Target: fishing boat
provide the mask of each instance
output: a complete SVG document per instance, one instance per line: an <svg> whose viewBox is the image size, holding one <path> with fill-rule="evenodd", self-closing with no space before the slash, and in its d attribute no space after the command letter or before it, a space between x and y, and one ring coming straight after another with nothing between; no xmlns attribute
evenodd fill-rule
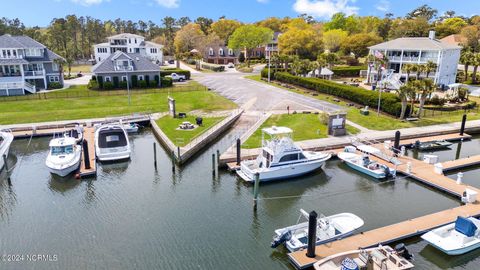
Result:
<svg viewBox="0 0 480 270"><path fill-rule="evenodd" d="M317 219L317 230L316 245L327 243L351 235L356 230L364 225L364 221L356 215L349 213L342 213L326 217L324 215L320 215ZM297 221L296 225L291 226L275 230L275 235L272 242L271 247L274 248L284 243L289 251L293 252L307 247L308 241L308 222L309 214L301 208L300 210L301 213ZM306 222L300 222L306 219Z"/></svg>
<svg viewBox="0 0 480 270"><path fill-rule="evenodd" d="M3 131L0 131L0 171L2 170L5 164L4 165L4 160L3 156L8 157L10 146L12 142L14 137L12 133Z"/></svg>
<svg viewBox="0 0 480 270"><path fill-rule="evenodd" d="M122 125L113 124L111 125L104 125L97 128L95 132L95 149L98 160L103 161L115 161L120 160L129 159L131 151L127 133Z"/></svg>
<svg viewBox="0 0 480 270"><path fill-rule="evenodd" d="M126 133L137 133L139 131L139 127L140 127L138 124L134 123L126 123L128 124L123 124L123 128L128 132Z"/></svg>
<svg viewBox="0 0 480 270"><path fill-rule="evenodd" d="M459 216L455 222L430 231L420 237L436 248L449 255L460 255L471 251L480 248L480 220L472 217L467 218Z"/></svg>
<svg viewBox="0 0 480 270"><path fill-rule="evenodd" d="M389 246L380 246L375 248L354 250L341 253L329 256L319 261L314 264L314 269L319 270L382 270L386 269L391 270L403 270L412 269L414 266L408 259L412 257L402 243L398 246L404 250L393 249Z"/></svg>
<svg viewBox="0 0 480 270"><path fill-rule="evenodd" d="M73 172L77 170L80 164L81 158L82 146L78 145L76 139L72 137L64 136L66 137L55 138L51 140L49 144L50 150L45 163L51 173L64 177Z"/></svg>
<svg viewBox="0 0 480 270"><path fill-rule="evenodd" d="M274 127L262 129L262 150L259 156L254 160L250 160L242 161L240 168L237 173L240 177L246 181L251 182L255 181L256 175L258 172L260 181L270 181L295 177L306 174L318 169L324 165L327 160L331 158L331 153L320 152L304 151L295 144L292 139L292 135L293 131L287 127Z"/></svg>
<svg viewBox="0 0 480 270"><path fill-rule="evenodd" d="M64 133L64 137L65 136L71 137L76 139L77 144L81 144L83 141L83 127L79 125L78 125L71 129L69 130Z"/></svg>
<svg viewBox="0 0 480 270"><path fill-rule="evenodd" d="M413 147L421 151L430 151L435 150L448 149L452 144L453 143L443 140L437 140L435 141L427 142L423 142L417 141L415 142Z"/></svg>
<svg viewBox="0 0 480 270"><path fill-rule="evenodd" d="M396 170L385 165L377 162L370 159L369 155L364 153L357 154L355 147L351 146L346 146L344 151L337 154L337 157L346 163L350 167L358 171L368 175L377 179L384 179L388 177L394 177L396 174Z"/></svg>

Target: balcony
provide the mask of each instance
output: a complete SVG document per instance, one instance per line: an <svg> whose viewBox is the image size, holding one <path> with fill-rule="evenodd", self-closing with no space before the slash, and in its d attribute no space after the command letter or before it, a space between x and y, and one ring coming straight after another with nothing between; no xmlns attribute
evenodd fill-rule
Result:
<svg viewBox="0 0 480 270"><path fill-rule="evenodd" d="M0 59L22 59L25 57L22 55L0 55Z"/></svg>
<svg viewBox="0 0 480 270"><path fill-rule="evenodd" d="M422 63L426 63L429 61L431 61L435 63L437 62L438 58L434 57L418 57L404 56L403 58L400 56L388 56L389 62L397 62L418 63L418 62Z"/></svg>
<svg viewBox="0 0 480 270"><path fill-rule="evenodd" d="M44 70L27 70L29 71L24 71L24 75L27 77L31 77L44 76Z"/></svg>
<svg viewBox="0 0 480 270"><path fill-rule="evenodd" d="M133 66L115 66L115 70L118 71L133 71Z"/></svg>
<svg viewBox="0 0 480 270"><path fill-rule="evenodd" d="M10 73L4 73L0 72L0 77L20 77L22 76L20 72Z"/></svg>

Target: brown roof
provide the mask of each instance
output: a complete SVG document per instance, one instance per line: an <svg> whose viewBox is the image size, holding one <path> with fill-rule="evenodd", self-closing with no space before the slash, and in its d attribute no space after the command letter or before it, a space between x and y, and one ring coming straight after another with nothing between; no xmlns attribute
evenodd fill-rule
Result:
<svg viewBox="0 0 480 270"><path fill-rule="evenodd" d="M449 44L458 46L465 41L465 39L462 35L458 34L454 34L447 36L441 39L441 41Z"/></svg>

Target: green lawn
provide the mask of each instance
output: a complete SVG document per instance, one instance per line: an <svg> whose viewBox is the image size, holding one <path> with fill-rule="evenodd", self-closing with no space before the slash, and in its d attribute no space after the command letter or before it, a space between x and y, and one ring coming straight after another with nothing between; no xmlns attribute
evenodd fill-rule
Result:
<svg viewBox="0 0 480 270"><path fill-rule="evenodd" d="M441 124L455 122L460 122L464 113L463 111L447 112L440 112L436 111L433 115L432 111L426 111L426 116L422 117L419 121L409 122L403 121L385 114L380 114L378 117L375 108L370 108L370 115L366 116L360 114L360 110L356 108L346 106L347 102L343 101L337 102L332 101L335 97L329 95L302 89L291 89L272 83L270 84L280 88L300 94L312 97L321 100L330 102L344 107L347 111L347 119L359 125L372 130L392 130L396 129ZM476 112L471 112L467 114L468 120L476 120L480 119L480 113ZM249 79L268 84L269 83L260 79L260 75L245 76ZM314 97L312 93L318 94Z"/></svg>
<svg viewBox="0 0 480 270"><path fill-rule="evenodd" d="M93 118L105 117L123 115L134 113L142 113L161 112L168 111L167 97L170 91L170 96L176 99L177 112L188 112L194 110L201 110L208 111L233 109L237 107L233 102L214 93L209 91L176 91L182 89L175 87L158 91L152 89L150 94L148 90L143 90L136 92L133 89L131 97L131 106L128 105L127 91L123 90L109 92L105 91L95 91L89 90L84 86L76 86L65 90L47 93L45 100L43 94L39 95L23 97L19 97L19 99L26 98L30 100L20 100L8 99L5 101L0 100L0 124L29 123L62 120L67 120ZM86 94L92 95L86 98ZM42 99L36 99L38 97Z"/></svg>
<svg viewBox="0 0 480 270"><path fill-rule="evenodd" d="M187 118L179 119L181 118L174 118L170 116L164 116L156 121L157 124L162 130L169 138L174 144L181 147L186 145L196 137L197 137L209 129L216 124L223 120L226 117L207 118L203 117L203 126L198 127L193 130L179 130L177 129L182 122L187 121L193 124L197 123L196 122L196 116L187 116Z"/></svg>
<svg viewBox="0 0 480 270"><path fill-rule="evenodd" d="M81 71L83 73L91 73L91 71L92 65L88 64L83 64L85 65L72 65L71 69L71 73L75 74ZM64 68L64 73L68 74L68 68L66 65Z"/></svg>

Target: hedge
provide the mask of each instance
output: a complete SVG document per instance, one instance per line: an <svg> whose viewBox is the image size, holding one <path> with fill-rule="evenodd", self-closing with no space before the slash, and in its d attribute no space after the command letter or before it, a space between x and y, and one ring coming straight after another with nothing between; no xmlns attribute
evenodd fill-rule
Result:
<svg viewBox="0 0 480 270"><path fill-rule="evenodd" d="M59 89L63 87L62 83L58 82L51 82L49 83L48 84L48 89Z"/></svg>
<svg viewBox="0 0 480 270"><path fill-rule="evenodd" d="M169 69L164 69L160 71L161 78L162 77L166 77L164 76L171 75L172 73L176 73L180 75L184 75L188 81L190 79L191 75L190 71L181 69L167 68Z"/></svg>
<svg viewBox="0 0 480 270"><path fill-rule="evenodd" d="M364 66L347 66L345 67L334 67L331 69L334 73L334 75L341 77L356 77L360 76L360 72L361 70L365 70L368 68Z"/></svg>
<svg viewBox="0 0 480 270"><path fill-rule="evenodd" d="M308 78L295 76L285 72L276 72L274 78L278 81L295 85L345 99L360 104L374 108L376 108L378 104L378 92L352 86L341 84L331 81L314 78ZM401 111L401 102L397 95L392 93L382 93L381 108L382 111L391 115L398 117ZM407 115L409 110L407 106Z"/></svg>
<svg viewBox="0 0 480 270"><path fill-rule="evenodd" d="M201 66L201 68L207 69L211 70L215 72L221 72L225 71L225 66L221 65L210 64L206 63L202 63Z"/></svg>
<svg viewBox="0 0 480 270"><path fill-rule="evenodd" d="M169 77L161 77L161 87L171 87L173 84L173 79Z"/></svg>
<svg viewBox="0 0 480 270"><path fill-rule="evenodd" d="M446 106L430 105L426 105L425 104L424 109L430 110L441 111L450 111L465 110L474 109L477 105L478 104L474 101L469 101L463 104L460 104L456 106Z"/></svg>
<svg viewBox="0 0 480 270"><path fill-rule="evenodd" d="M286 70L282 68L270 68L270 74L271 78L274 78L276 72L285 72ZM268 68L264 68L261 72L261 77L264 78L268 78Z"/></svg>

